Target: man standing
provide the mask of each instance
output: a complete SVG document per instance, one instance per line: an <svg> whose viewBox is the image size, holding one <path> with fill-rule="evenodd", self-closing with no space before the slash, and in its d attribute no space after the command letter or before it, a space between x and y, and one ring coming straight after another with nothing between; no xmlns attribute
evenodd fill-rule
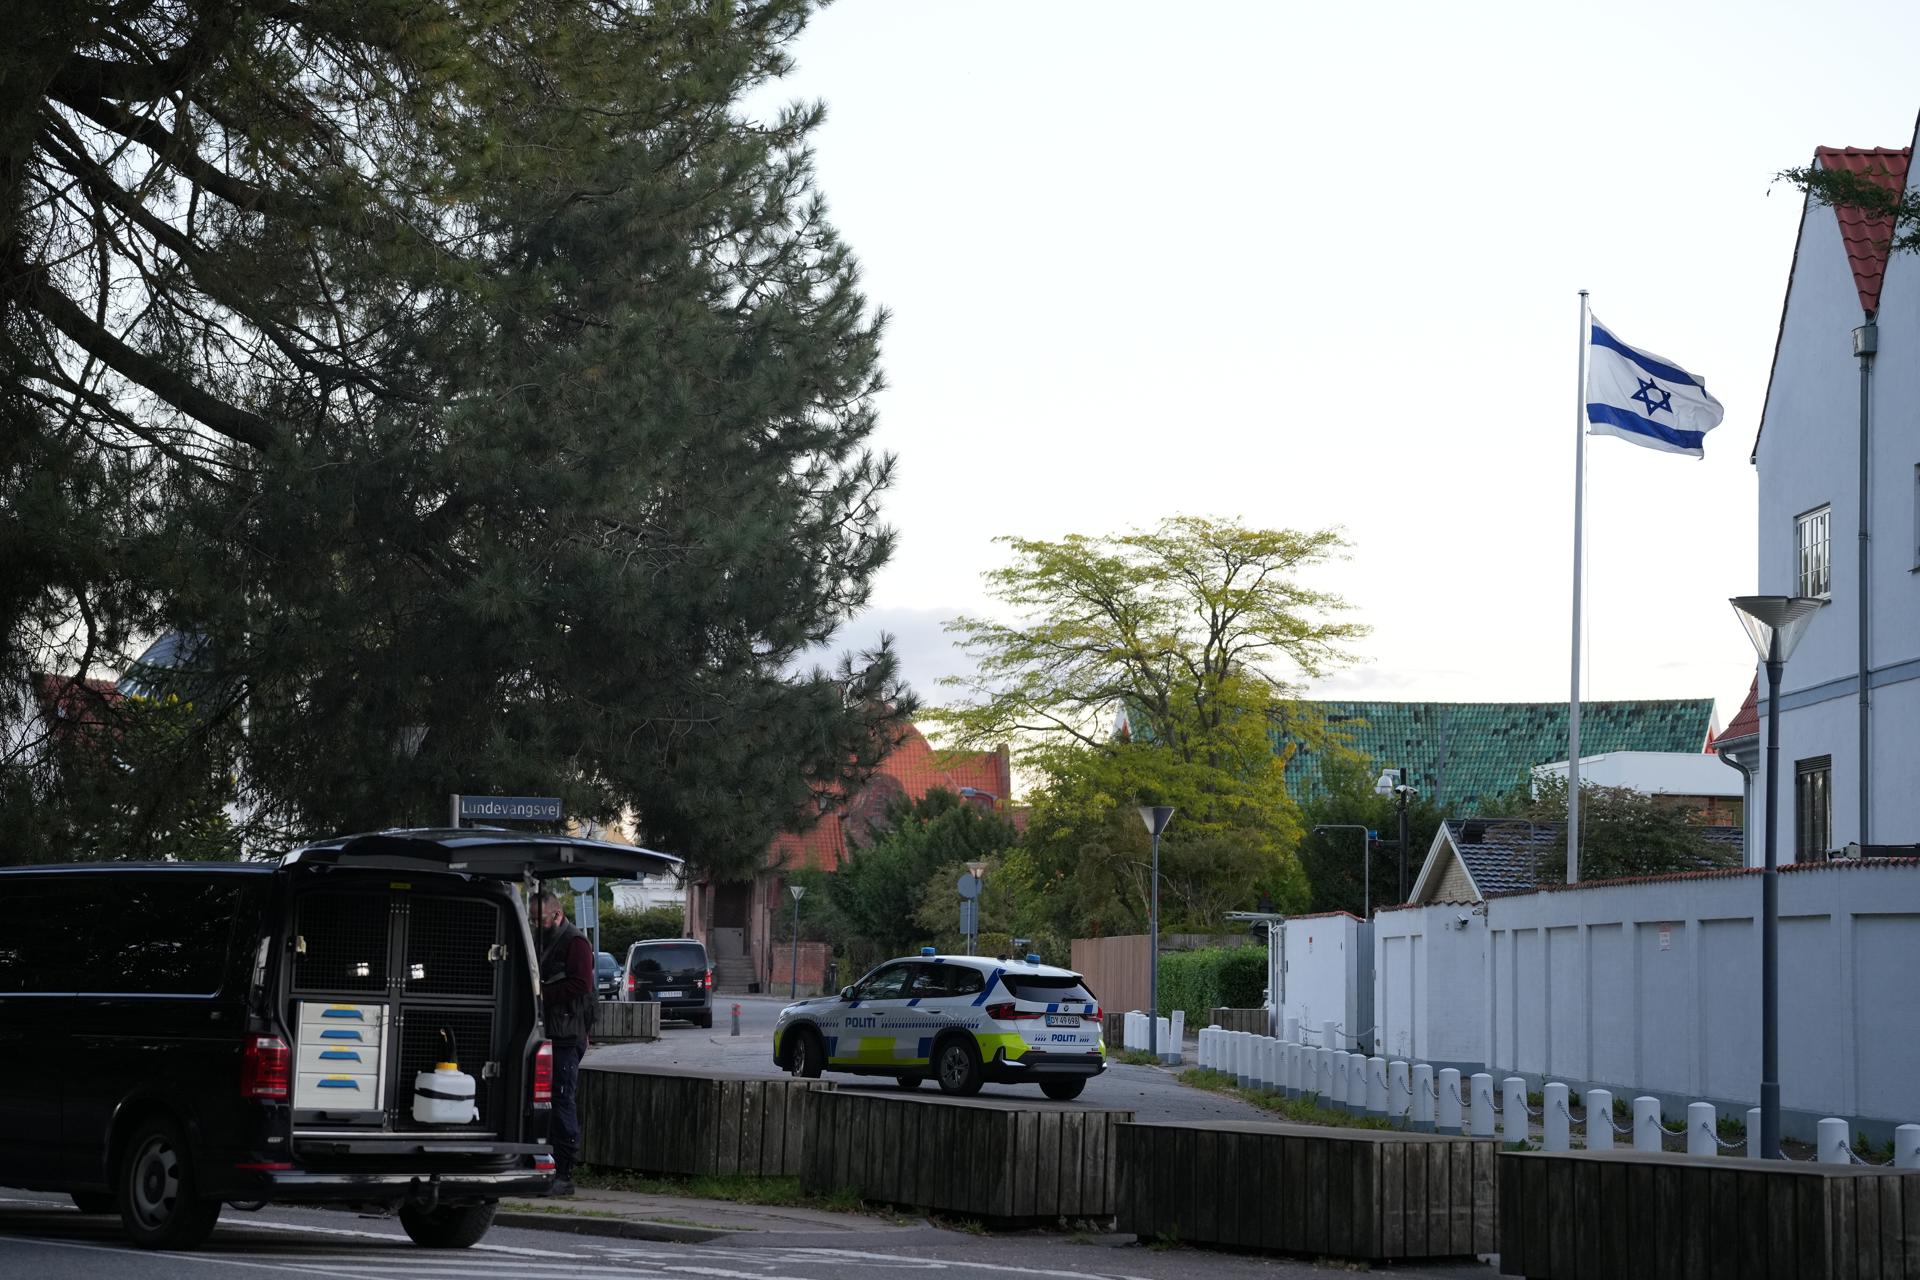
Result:
<svg viewBox="0 0 1920 1280"><path fill-rule="evenodd" d="M530 914L541 933L539 966L546 1034L551 1043L553 1064L551 1144L554 1150L556 1177L550 1194L562 1196L574 1195L572 1176L579 1149L580 1134L577 1107L579 1066L588 1043L593 1016L595 961L590 941L567 919L558 897L542 890L531 898Z"/></svg>

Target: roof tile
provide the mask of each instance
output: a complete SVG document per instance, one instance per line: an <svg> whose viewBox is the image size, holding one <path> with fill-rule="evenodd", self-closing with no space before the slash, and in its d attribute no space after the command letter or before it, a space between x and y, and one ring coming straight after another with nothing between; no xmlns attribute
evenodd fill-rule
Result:
<svg viewBox="0 0 1920 1280"><path fill-rule="evenodd" d="M1869 216L1860 210L1837 205L1834 209L1864 312L1876 314L1893 232L1892 218ZM1816 149L1816 158L1823 169L1849 171L1872 180L1877 186L1896 191L1904 189L1911 154L1910 149L1822 147Z"/></svg>

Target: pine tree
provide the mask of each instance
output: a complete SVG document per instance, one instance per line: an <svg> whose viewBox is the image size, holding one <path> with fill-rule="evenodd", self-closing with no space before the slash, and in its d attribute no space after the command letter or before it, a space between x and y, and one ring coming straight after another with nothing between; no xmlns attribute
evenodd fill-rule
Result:
<svg viewBox="0 0 1920 1280"><path fill-rule="evenodd" d="M882 319L859 290L857 265L827 219L807 151L818 105L750 117L744 99L778 75L812 6L799 0L721 5L334 0L233 5L174 0L118 5L38 2L0 65L0 282L10 374L0 496L7 565L0 671L114 663L163 626L196 636L196 703L246 721L243 779L257 811L289 836L439 819L449 792L559 792L582 817L634 809L646 840L726 873L747 866L809 799L870 768L911 706L885 646L829 673L794 668L861 603L893 540L877 513L892 461L869 453Z"/></svg>

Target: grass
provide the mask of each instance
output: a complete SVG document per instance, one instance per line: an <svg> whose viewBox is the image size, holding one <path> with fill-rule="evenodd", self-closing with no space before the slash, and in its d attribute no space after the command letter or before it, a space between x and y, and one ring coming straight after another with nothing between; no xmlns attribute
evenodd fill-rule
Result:
<svg viewBox="0 0 1920 1280"><path fill-rule="evenodd" d="M842 1189L822 1196L803 1191L798 1176L717 1175L682 1177L650 1176L629 1171L582 1166L575 1171L575 1184L586 1188L714 1200L767 1207L793 1207L847 1213L871 1212L855 1189Z"/></svg>
<svg viewBox="0 0 1920 1280"><path fill-rule="evenodd" d="M1316 1095L1290 1099L1282 1093L1263 1089L1239 1088L1234 1077L1208 1068L1191 1068L1178 1075L1180 1082L1197 1088L1238 1097L1256 1106L1294 1122L1324 1126L1381 1130L1394 1130L1401 1127L1383 1118L1370 1116L1357 1116L1319 1106Z"/></svg>
<svg viewBox="0 0 1920 1280"><path fill-rule="evenodd" d="M1161 1062L1156 1056L1144 1050L1127 1049L1108 1053L1109 1060L1131 1065L1144 1066L1159 1066Z"/></svg>

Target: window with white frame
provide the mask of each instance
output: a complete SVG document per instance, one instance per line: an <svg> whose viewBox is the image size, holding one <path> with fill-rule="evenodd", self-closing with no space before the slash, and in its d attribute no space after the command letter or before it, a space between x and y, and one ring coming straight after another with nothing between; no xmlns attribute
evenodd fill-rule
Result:
<svg viewBox="0 0 1920 1280"><path fill-rule="evenodd" d="M1830 521L1830 506L1824 506L1796 517L1795 524L1798 565L1796 595L1824 598L1830 597L1829 531Z"/></svg>

